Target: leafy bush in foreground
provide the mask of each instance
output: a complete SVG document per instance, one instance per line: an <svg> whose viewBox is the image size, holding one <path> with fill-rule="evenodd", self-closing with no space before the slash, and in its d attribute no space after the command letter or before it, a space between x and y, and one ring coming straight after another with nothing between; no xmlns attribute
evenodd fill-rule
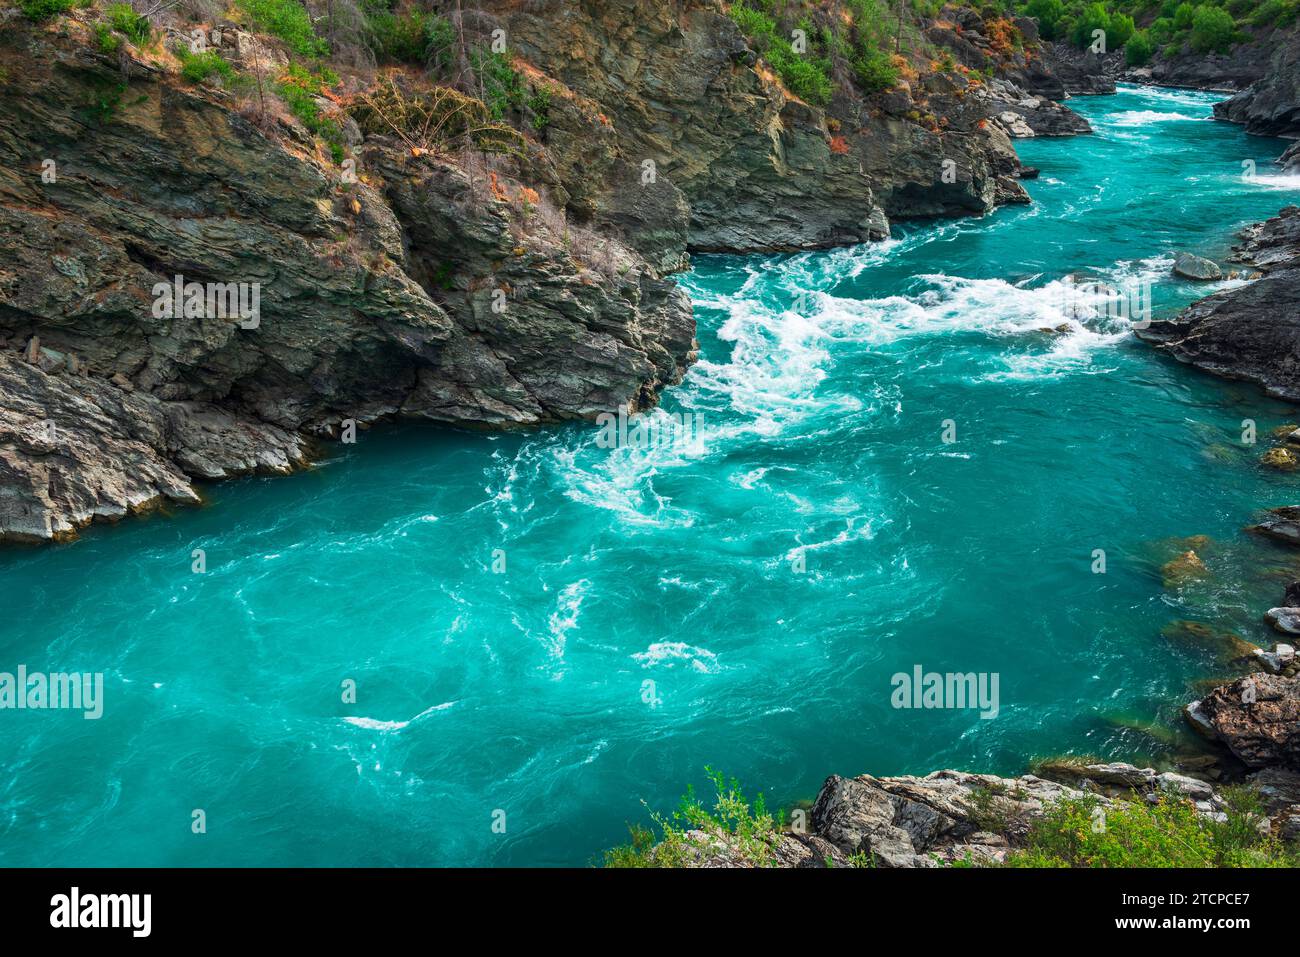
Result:
<svg viewBox="0 0 1300 957"><path fill-rule="evenodd" d="M1224 789L1227 820L1221 823L1201 817L1189 801L1166 797L1153 804L1141 799L1118 801L1102 815L1095 815L1100 802L1092 796L1059 801L1031 826L1027 848L1007 855L1006 867L1094 867L1117 868L1146 867L1294 867L1300 862L1296 849L1284 846L1258 828L1263 819L1257 796L1247 789Z"/></svg>
<svg viewBox="0 0 1300 957"><path fill-rule="evenodd" d="M715 790L712 808L706 806L689 786L678 808L669 819L653 812L651 816L662 835L657 841L653 829L630 824L631 843L605 852L604 867L677 867L689 865L699 857L707 855L717 838L724 838L727 849L755 866L773 866L775 862L773 847L778 838L779 820L767 811L763 795L759 794L751 805L734 778L728 779L708 766L705 771ZM703 832L703 837L691 834L691 831Z"/></svg>

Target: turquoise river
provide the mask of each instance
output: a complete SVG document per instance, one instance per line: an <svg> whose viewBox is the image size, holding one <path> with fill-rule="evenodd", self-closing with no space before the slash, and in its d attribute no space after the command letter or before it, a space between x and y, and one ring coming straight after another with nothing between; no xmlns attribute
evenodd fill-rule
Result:
<svg viewBox="0 0 1300 957"><path fill-rule="evenodd" d="M918 774L945 767L1019 774L1032 758L1069 752L1154 761L1173 750L1193 681L1226 673L1216 651L1167 629L1187 619L1263 641L1260 617L1293 573L1285 554L1241 532L1257 509L1293 501L1294 479L1258 466L1269 430L1297 417L1294 408L1167 360L1136 340L1126 321L1067 308L1065 277L1080 273L1128 289L1152 282L1156 318L1208 291L1170 277L1174 249L1224 259L1237 229L1300 199L1300 181L1280 179L1271 163L1285 145L1209 119L1214 95L1124 87L1114 96L1072 99L1096 135L1017 144L1042 177L1027 184L1035 202L978 219L901 226L888 243L793 256L700 256L683 280L696 304L702 358L655 412L699 415L693 440L665 425L652 448L603 448L591 423L492 436L407 426L373 430L303 474L212 485L207 506L92 529L65 546L0 552L8 610L0 624L0 670L104 672L104 714L96 721L70 711L0 711L0 865L586 865L716 766L783 807L813 797L828 773ZM892 674L924 670L998 674L999 711L894 709ZM1211 577L1183 588L1165 588L1160 569L1194 535ZM1242 444L1242 420L1256 420L1262 444ZM192 549L206 551L206 573L191 571ZM204 811L207 833L193 833L193 811Z"/></svg>

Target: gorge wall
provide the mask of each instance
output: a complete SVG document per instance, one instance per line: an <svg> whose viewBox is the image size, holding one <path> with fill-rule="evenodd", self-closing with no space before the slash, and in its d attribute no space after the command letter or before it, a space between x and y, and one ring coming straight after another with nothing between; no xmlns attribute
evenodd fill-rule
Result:
<svg viewBox="0 0 1300 957"><path fill-rule="evenodd" d="M0 219L0 540L38 542L69 537L79 526L166 503L198 501L197 482L256 472L286 472L310 460L314 442L375 421L405 417L479 429L524 426L648 408L696 355L690 303L671 277L695 250L749 251L812 248L884 238L891 217L979 215L1004 202L1027 202L1009 135L994 117L1007 101L1025 97L1026 53L995 49L968 10L960 57L1008 74L997 86L904 63L900 81L869 95L842 77L829 104L810 106L784 88L717 1L664 4L604 2L485 3L459 22L474 43L506 31L514 70L550 98L545 129L522 129L518 147L488 157L473 149L424 149L397 130L357 126L350 105L390 74L414 95L438 91L413 70L346 73L333 92L321 86L309 106L338 125L344 162L274 97L277 83L295 82L286 44L229 21L199 25L243 84L186 81L180 56L193 24L167 21L148 41L105 46L94 7L34 23L9 6L0 16ZM257 290L256 320L159 304L178 279L204 297ZM1069 112L1035 100L1028 111Z"/></svg>

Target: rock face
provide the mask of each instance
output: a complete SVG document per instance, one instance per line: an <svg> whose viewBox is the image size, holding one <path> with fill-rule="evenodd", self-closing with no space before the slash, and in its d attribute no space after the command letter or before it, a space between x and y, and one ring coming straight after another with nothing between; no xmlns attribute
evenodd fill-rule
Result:
<svg viewBox="0 0 1300 957"><path fill-rule="evenodd" d="M1158 56L1146 71L1126 71L1123 78L1161 85L1227 92L1243 90L1267 75L1274 44L1270 38L1262 38L1254 42L1235 45L1227 54L1187 52L1171 59Z"/></svg>
<svg viewBox="0 0 1300 957"><path fill-rule="evenodd" d="M1293 137L1300 135L1300 32L1293 31L1277 38L1265 67L1249 87L1231 98L1214 106L1215 117L1244 125L1251 134Z"/></svg>
<svg viewBox="0 0 1300 957"><path fill-rule="evenodd" d="M1116 82L1123 70L1124 59L1121 52L1101 54L1079 49L1066 41L1058 41L1044 48L1045 67L1063 84L1065 92L1071 95L1110 94L1115 92Z"/></svg>
<svg viewBox="0 0 1300 957"><path fill-rule="evenodd" d="M1300 677L1286 677L1268 674L1259 674L1245 677L1217 688L1204 698L1187 706L1187 717L1197 730L1225 744L1243 763L1252 768L1273 766L1300 770Z"/></svg>
<svg viewBox="0 0 1300 957"><path fill-rule="evenodd" d="M610 0L597 4L486 4L486 8L506 32L521 56L580 100L598 104L609 118L613 150L639 174L648 164L685 197L690 209L688 246L697 251L767 251L815 248L884 238L890 218L982 214L1003 203L1028 201L1015 175L1021 166L1003 130L981 123L991 112L965 100L966 79L935 75L868 99L841 85L825 109L803 102L780 85L717 0L692 0L674 7L631 0ZM575 178L592 178L586 162L560 160ZM950 182L945 176L944 158L956 167ZM929 127L918 121L924 113L936 120ZM584 145L574 138L575 156Z"/></svg>
<svg viewBox="0 0 1300 957"><path fill-rule="evenodd" d="M265 133L213 92L182 87L140 60L112 61L28 27L11 24L0 41L3 99L23 107L0 113L0 338L0 539L41 541L65 536L89 520L115 518L158 501L195 501L193 482L259 470L282 472L303 460L308 437L335 435L344 419L363 423L394 416L493 428L593 416L603 410L650 405L659 389L679 378L695 353L689 300L657 267L611 235L593 238L610 268L581 265L553 232L520 213L520 183L506 170L488 177L447 159L413 155L380 137L365 143L362 181L345 188L337 173L295 139L292 126ZM260 302L255 322L207 308L175 313L160 298L179 277L203 291L238 288Z"/></svg>
<svg viewBox="0 0 1300 957"><path fill-rule="evenodd" d="M1254 382L1271 394L1291 400L1300 400L1300 207L1287 207L1275 218L1243 232L1244 241L1232 258L1261 271L1262 278L1200 300L1169 321L1158 321L1136 334L1174 357L1217 375Z"/></svg>

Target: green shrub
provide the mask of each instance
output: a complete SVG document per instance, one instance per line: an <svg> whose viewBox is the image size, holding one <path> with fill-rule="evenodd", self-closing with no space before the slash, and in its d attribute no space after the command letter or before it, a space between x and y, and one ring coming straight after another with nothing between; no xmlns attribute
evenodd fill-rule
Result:
<svg viewBox="0 0 1300 957"><path fill-rule="evenodd" d="M513 67L509 58L503 53L490 53L476 49L471 56L471 65L483 94L483 99L493 120L500 120L512 111L518 111L524 102L524 91L523 78Z"/></svg>
<svg viewBox="0 0 1300 957"><path fill-rule="evenodd" d="M1249 23L1258 26L1273 26L1280 27L1288 25L1295 21L1300 10L1300 4L1295 0L1265 0L1249 17Z"/></svg>
<svg viewBox="0 0 1300 957"><path fill-rule="evenodd" d="M865 91L874 92L890 88L897 82L899 75L898 68L894 66L890 57L882 51L860 57L854 61L854 73Z"/></svg>
<svg viewBox="0 0 1300 957"><path fill-rule="evenodd" d="M194 83L201 83L213 76L218 76L227 86L236 76L233 66L216 51L206 51L198 53L191 53L187 47L181 46L175 51L182 64L181 76L188 81Z"/></svg>
<svg viewBox="0 0 1300 957"><path fill-rule="evenodd" d="M550 122L549 110L552 96L550 87L540 86L535 88L532 94L526 98L525 103L532 115L531 122L534 129L539 131L545 128Z"/></svg>
<svg viewBox="0 0 1300 957"><path fill-rule="evenodd" d="M1169 43L1173 38L1175 32L1172 18L1166 17L1161 17L1152 22L1146 31L1153 45L1158 46Z"/></svg>
<svg viewBox="0 0 1300 957"><path fill-rule="evenodd" d="M135 46L142 47L148 43L152 35L152 26L148 18L137 14L129 3L114 3L107 8L106 13L110 27L124 36Z"/></svg>
<svg viewBox="0 0 1300 957"><path fill-rule="evenodd" d="M1030 0L1023 12L1038 21L1040 34L1044 39L1051 40L1061 39L1062 33L1062 21L1065 15L1065 7L1061 0Z"/></svg>
<svg viewBox="0 0 1300 957"><path fill-rule="evenodd" d="M1135 25L1133 17L1122 13L1116 13L1111 16L1107 31L1107 50L1118 50L1125 46L1135 32Z"/></svg>
<svg viewBox="0 0 1300 957"><path fill-rule="evenodd" d="M778 51L775 57L768 60L778 73L786 87L800 99L813 104L824 105L830 101L834 89L829 73L829 61L810 58L791 52Z"/></svg>
<svg viewBox="0 0 1300 957"><path fill-rule="evenodd" d="M31 22L42 22L69 11L75 6L75 0L19 0L19 6L22 12Z"/></svg>
<svg viewBox="0 0 1300 957"><path fill-rule="evenodd" d="M1191 3L1183 2L1178 4L1173 14L1173 24L1176 31L1190 30L1192 26L1196 11L1196 9Z"/></svg>
<svg viewBox="0 0 1300 957"><path fill-rule="evenodd" d="M1139 31L1129 40L1125 47L1127 65L1134 67L1143 66L1149 62L1154 53L1154 44L1146 31Z"/></svg>
<svg viewBox="0 0 1300 957"><path fill-rule="evenodd" d="M1076 18L1071 38L1074 45L1082 49L1087 49L1094 41L1094 32L1098 30L1105 32L1109 30L1111 19L1103 4L1099 2L1093 2L1084 7Z"/></svg>
<svg viewBox="0 0 1300 957"><path fill-rule="evenodd" d="M368 15L368 20L375 38L377 54L391 61L421 65L429 64L441 70L450 64L450 56L455 38L454 28L447 18L423 10L413 9L399 15L384 10Z"/></svg>
<svg viewBox="0 0 1300 957"><path fill-rule="evenodd" d="M95 23L94 28L98 49L105 54L115 54L121 47L122 39L105 23Z"/></svg>
<svg viewBox="0 0 1300 957"><path fill-rule="evenodd" d="M1098 799L1087 797L1059 801L1031 826L1026 849L1007 855L1007 867L1196 867L1295 866L1296 853L1257 829L1261 819L1258 800L1250 791L1225 789L1227 822L1219 823L1200 816L1190 801L1165 797L1153 804L1141 799L1116 801L1103 815L1097 816Z"/></svg>
<svg viewBox="0 0 1300 957"><path fill-rule="evenodd" d="M783 34L774 19L763 11L747 6L745 0L739 0L731 6L730 15L758 53L763 57L793 94L809 103L823 105L829 102L833 90L829 58L812 56L810 50L804 54L796 53L787 35ZM807 30L811 22L800 25L809 35L810 44L815 45L816 32Z"/></svg>
<svg viewBox="0 0 1300 957"><path fill-rule="evenodd" d="M1232 17L1226 10L1203 5L1197 8L1194 15L1191 36L1191 45L1193 50L1199 53L1226 53L1237 38L1237 29Z"/></svg>
<svg viewBox="0 0 1300 957"><path fill-rule="evenodd" d="M306 57L318 57L329 53L329 45L315 34L310 18L304 6L297 0L238 0L238 4L248 15L256 27L281 39L293 52Z"/></svg>
<svg viewBox="0 0 1300 957"><path fill-rule="evenodd" d="M439 75L445 74L452 65L457 37L455 29L448 18L440 16L433 16L426 22L425 29L426 40L425 53L425 63Z"/></svg>
<svg viewBox="0 0 1300 957"><path fill-rule="evenodd" d="M751 805L735 779L727 779L720 773L706 767L705 771L716 793L711 807L706 807L690 786L671 819L652 813L651 818L662 834L657 842L653 829L630 824L631 843L605 852L604 867L679 867L690 863L700 855L708 852L713 841L721 838L733 852L754 866L775 866L774 846L779 837L779 820L766 810L764 797L760 793ZM690 835L691 831L704 832L703 839Z"/></svg>
<svg viewBox="0 0 1300 957"><path fill-rule="evenodd" d="M335 162L341 162L344 155L341 127L333 119L323 116L316 100L326 87L338 82L338 76L326 68L314 73L299 65L291 63L276 90L290 110L310 132L321 137L325 142Z"/></svg>

